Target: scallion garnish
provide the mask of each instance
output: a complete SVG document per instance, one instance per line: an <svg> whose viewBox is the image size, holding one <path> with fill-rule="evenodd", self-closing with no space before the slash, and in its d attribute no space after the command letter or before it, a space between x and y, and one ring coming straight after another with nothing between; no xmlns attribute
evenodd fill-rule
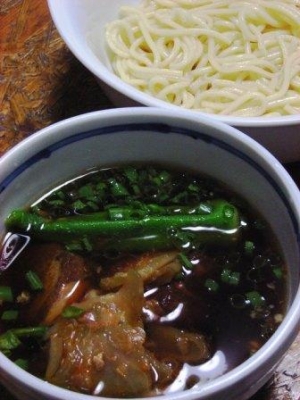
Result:
<svg viewBox="0 0 300 400"><path fill-rule="evenodd" d="M279 267L275 268L273 268L273 273L277 279L281 279L283 275L283 272L281 268Z"/></svg>
<svg viewBox="0 0 300 400"><path fill-rule="evenodd" d="M138 180L138 173L136 169L136 168L129 166L131 167L126 167L124 170L124 175L126 176L130 183L136 183Z"/></svg>
<svg viewBox="0 0 300 400"><path fill-rule="evenodd" d="M65 308L62 313L62 316L66 318L76 318L83 314L84 312L84 310L78 307L74 306L69 306Z"/></svg>
<svg viewBox="0 0 300 400"><path fill-rule="evenodd" d="M229 269L224 269L221 274L221 280L225 283L232 285L238 285L240 281L240 273L236 271L232 271Z"/></svg>
<svg viewBox="0 0 300 400"><path fill-rule="evenodd" d="M84 248L82 244L83 243L79 241L77 242L71 242L66 244L66 249L71 252L82 251L84 250Z"/></svg>
<svg viewBox="0 0 300 400"><path fill-rule="evenodd" d="M79 211L81 211L85 209L86 207L86 203L84 203L84 202L80 200L76 200L73 204L73 206L74 210Z"/></svg>
<svg viewBox="0 0 300 400"><path fill-rule="evenodd" d="M50 201L49 200L49 204L54 207L57 207L64 206L64 201L59 199L54 199Z"/></svg>
<svg viewBox="0 0 300 400"><path fill-rule="evenodd" d="M219 288L219 286L218 282L213 279L209 278L205 280L205 286L209 291L213 292L217 292Z"/></svg>
<svg viewBox="0 0 300 400"><path fill-rule="evenodd" d="M85 236L82 240L83 245L85 250L89 252L92 251L93 247L93 246L90 240L86 237Z"/></svg>
<svg viewBox="0 0 300 400"><path fill-rule="evenodd" d="M16 320L18 317L18 311L16 310L7 310L2 313L1 319L5 321L9 321Z"/></svg>
<svg viewBox="0 0 300 400"><path fill-rule="evenodd" d="M250 291L252 292L248 292L244 295L246 295L246 298L254 308L260 307L265 304L265 299L259 292L255 291Z"/></svg>
<svg viewBox="0 0 300 400"><path fill-rule="evenodd" d="M0 300L5 301L12 302L13 300L13 296L11 287L7 286L0 286Z"/></svg>
<svg viewBox="0 0 300 400"><path fill-rule="evenodd" d="M161 182L166 183L171 180L171 175L168 171L164 170L160 172L159 175L158 175Z"/></svg>
<svg viewBox="0 0 300 400"><path fill-rule="evenodd" d="M38 275L34 271L30 270L25 275L28 282L32 290L42 290L43 288L43 284Z"/></svg>
<svg viewBox="0 0 300 400"><path fill-rule="evenodd" d="M190 270L193 269L193 265L189 258L183 253L180 253L178 256L180 260L184 267Z"/></svg>
<svg viewBox="0 0 300 400"><path fill-rule="evenodd" d="M78 189L78 193L80 197L91 199L92 198L95 196L94 190L93 190L92 186L87 184L87 185L82 186Z"/></svg>
<svg viewBox="0 0 300 400"><path fill-rule="evenodd" d="M9 350L12 350L16 348L21 344L20 337L42 337L45 333L47 328L42 326L36 326L38 327L33 327L19 328L11 329L0 335L0 350L4 353L8 355L9 354Z"/></svg>
<svg viewBox="0 0 300 400"><path fill-rule="evenodd" d="M113 195L117 197L124 197L128 195L129 194L125 186L124 186L114 178L110 178L108 182L109 182L111 189Z"/></svg>
<svg viewBox="0 0 300 400"><path fill-rule="evenodd" d="M9 330L18 337L43 337L47 330L48 329L44 326L36 326L32 327L16 328Z"/></svg>
<svg viewBox="0 0 300 400"><path fill-rule="evenodd" d="M248 256L252 255L254 250L255 250L255 246L253 242L251 241L245 241L244 248L245 254L250 255Z"/></svg>
<svg viewBox="0 0 300 400"><path fill-rule="evenodd" d="M4 333L0 335L0 349L1 351L6 350L11 350L17 348L21 343L18 337L12 330L9 330Z"/></svg>
<svg viewBox="0 0 300 400"><path fill-rule="evenodd" d="M25 370L28 370L29 364L28 360L20 358L14 361L16 365L17 365L21 368Z"/></svg>

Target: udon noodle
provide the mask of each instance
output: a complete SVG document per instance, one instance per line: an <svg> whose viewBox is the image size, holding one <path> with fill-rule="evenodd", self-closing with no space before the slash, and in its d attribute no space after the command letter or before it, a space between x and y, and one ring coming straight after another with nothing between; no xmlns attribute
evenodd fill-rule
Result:
<svg viewBox="0 0 300 400"><path fill-rule="evenodd" d="M194 109L213 114L242 116L270 116L300 114L300 0L243 0L144 0L139 6L125 6L120 9L120 17L106 26L106 38L113 69L121 79L138 89L161 100L189 109Z"/></svg>

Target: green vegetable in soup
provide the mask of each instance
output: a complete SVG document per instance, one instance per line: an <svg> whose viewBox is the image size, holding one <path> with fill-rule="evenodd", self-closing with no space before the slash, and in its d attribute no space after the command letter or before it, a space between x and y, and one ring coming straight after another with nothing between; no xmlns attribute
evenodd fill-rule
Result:
<svg viewBox="0 0 300 400"><path fill-rule="evenodd" d="M58 184L24 210L13 210L6 220L7 234L2 248L3 264L0 286L0 350L16 364L52 384L85 394L114 398L147 397L191 388L201 383L204 364L220 352L227 358L224 373L239 365L261 347L275 331L284 317L287 303L288 274L279 243L264 218L246 201L221 183L208 177L152 165L120 166L113 168L92 169ZM207 377L212 379L221 366L216 364Z"/></svg>
<svg viewBox="0 0 300 400"><path fill-rule="evenodd" d="M227 244L236 241L239 235L240 219L239 212L235 206L224 200L215 200L202 203L193 208L177 207L176 212L170 213L170 208L161 206L156 207L144 206L145 213L140 219L140 215L127 207L126 211L112 208L105 212L54 219L48 219L25 210L13 210L6 220L6 226L8 230L30 233L32 237L44 240L53 240L67 242L74 238L81 238L86 237L93 240L97 237L97 246L101 248L143 251L154 248L171 248L178 243L185 244L190 241L198 245L216 240Z"/></svg>
<svg viewBox="0 0 300 400"><path fill-rule="evenodd" d="M24 338L33 337L42 337L46 332L46 327L42 326L36 326L34 327L28 327L11 329L0 335L0 351L9 350L13 349L19 346L21 343L20 339L26 337Z"/></svg>

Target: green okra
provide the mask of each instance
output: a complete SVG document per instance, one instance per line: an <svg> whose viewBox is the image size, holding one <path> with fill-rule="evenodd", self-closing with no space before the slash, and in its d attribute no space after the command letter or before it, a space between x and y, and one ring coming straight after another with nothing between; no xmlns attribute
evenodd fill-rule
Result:
<svg viewBox="0 0 300 400"><path fill-rule="evenodd" d="M18 232L26 232L33 237L43 240L52 240L65 242L84 237L91 239L100 238L106 238L97 242L110 247L112 238L116 246L119 240L119 247L126 247L126 242L131 246L147 249L148 244L153 247L155 243L159 248L163 246L162 242L170 241L164 247L169 247L174 242L174 238L187 234L199 241L202 237L204 241L208 238L224 236L232 240L236 236L240 226L240 214L235 206L224 200L215 200L201 204L188 211L184 206L181 212L173 214L165 213L160 209L160 215L149 215L139 218L126 213L126 219L118 218L111 220L104 212L87 215L67 217L51 220L25 210L18 209L11 212L6 221L6 229Z"/></svg>

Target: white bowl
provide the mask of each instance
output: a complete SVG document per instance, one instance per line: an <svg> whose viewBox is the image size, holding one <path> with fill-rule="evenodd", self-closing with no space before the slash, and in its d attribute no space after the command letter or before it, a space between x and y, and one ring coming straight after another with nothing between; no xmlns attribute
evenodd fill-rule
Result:
<svg viewBox="0 0 300 400"><path fill-rule="evenodd" d="M100 111L71 118L43 129L15 146L0 159L0 237L4 234L4 219L12 209L30 204L49 189L90 167L113 165L120 162L163 162L175 167L190 168L194 171L207 174L220 180L244 197L267 219L277 237L287 260L289 275L289 299L287 313L278 329L262 348L248 360L224 375L183 392L167 394L163 396L166 400L245 400L255 393L270 377L276 366L290 346L298 333L300 318L299 268L300 262L299 239L300 213L300 194L296 185L281 164L265 149L246 135L227 125L195 114L189 115L179 110L176 114L169 110L140 107ZM0 353L0 381L19 399L46 400L89 400L99 398L80 394L56 387L33 376L16 365Z"/></svg>
<svg viewBox="0 0 300 400"><path fill-rule="evenodd" d="M117 18L120 6L130 4L138 4L140 0L102 0L100 4L99 0L48 0L50 11L57 29L71 51L83 64L90 71L97 77L103 89L112 102L118 106L127 106L142 105L167 108L176 113L179 107L157 99L140 91L125 83L113 73L107 53L105 38L105 24ZM300 160L300 141L299 137L300 127L300 115L277 117L258 117L246 118L214 115L215 119L236 127L263 145L282 162L289 162ZM202 114L197 111L186 110L187 116L195 113Z"/></svg>

